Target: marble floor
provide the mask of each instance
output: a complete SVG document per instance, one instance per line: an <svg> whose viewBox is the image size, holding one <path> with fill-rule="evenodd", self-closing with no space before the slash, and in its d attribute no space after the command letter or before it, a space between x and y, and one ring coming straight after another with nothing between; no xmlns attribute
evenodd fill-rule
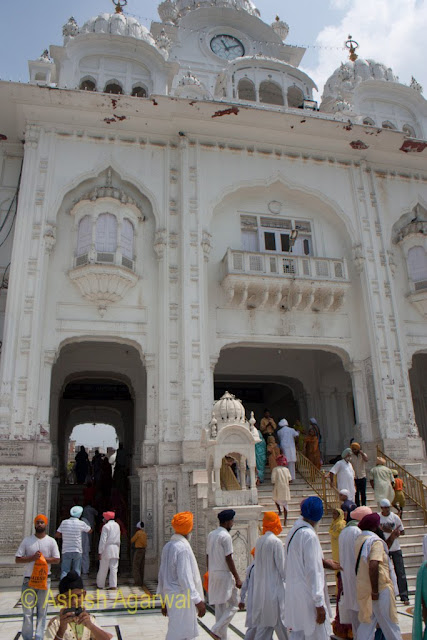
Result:
<svg viewBox="0 0 427 640"><path fill-rule="evenodd" d="M129 585L124 585L116 591L97 590L95 584L87 584L87 595L94 600L92 610L100 626L111 633L116 640L162 640L166 637L167 627L167 619L162 616L159 607L159 600L150 598L150 589L143 590ZM21 619L20 589L16 587L0 588L0 640L17 640L21 625ZM412 608L398 604L398 608L401 631L404 640L411 640L412 616ZM240 640L245 632L245 612L238 612L234 618L228 636L229 640ZM214 615L208 611L206 615L201 621L209 630L214 622ZM206 640L211 637L203 627L199 626L199 640ZM57 613L57 609L50 603L48 609L48 619Z"/></svg>

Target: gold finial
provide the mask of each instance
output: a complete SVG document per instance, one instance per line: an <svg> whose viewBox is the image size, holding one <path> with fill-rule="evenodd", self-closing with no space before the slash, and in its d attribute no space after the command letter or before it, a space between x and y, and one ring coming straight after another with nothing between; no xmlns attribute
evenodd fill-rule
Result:
<svg viewBox="0 0 427 640"><path fill-rule="evenodd" d="M350 36L349 34L348 39L345 43L346 48L349 50L349 59L353 62L357 60L358 56L355 51L359 48L359 44L354 40L353 40L351 34Z"/></svg>
<svg viewBox="0 0 427 640"><path fill-rule="evenodd" d="M275 21L278 22L280 21L280 17L277 15L276 14Z"/></svg>
<svg viewBox="0 0 427 640"><path fill-rule="evenodd" d="M112 1L116 8L115 7L115 12L118 13L122 13L123 11L123 6L124 8L127 4L127 0L112 0Z"/></svg>

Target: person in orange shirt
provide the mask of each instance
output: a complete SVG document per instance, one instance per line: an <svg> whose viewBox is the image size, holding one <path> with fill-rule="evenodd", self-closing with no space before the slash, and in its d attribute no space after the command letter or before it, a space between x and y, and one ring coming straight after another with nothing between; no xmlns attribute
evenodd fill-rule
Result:
<svg viewBox="0 0 427 640"><path fill-rule="evenodd" d="M142 520L136 524L136 531L134 535L131 539L131 543L133 543L135 547L135 551L133 559L132 569L134 582L135 586L143 587L144 581L145 560L145 556L147 544L147 535L144 529L144 523Z"/></svg>
<svg viewBox="0 0 427 640"><path fill-rule="evenodd" d="M394 484L394 489L395 493L394 498L391 504L397 509L399 517L402 519L403 513L403 509L405 505L406 501L405 500L405 496L403 491L404 483L402 479L398 477L398 471L393 468Z"/></svg>

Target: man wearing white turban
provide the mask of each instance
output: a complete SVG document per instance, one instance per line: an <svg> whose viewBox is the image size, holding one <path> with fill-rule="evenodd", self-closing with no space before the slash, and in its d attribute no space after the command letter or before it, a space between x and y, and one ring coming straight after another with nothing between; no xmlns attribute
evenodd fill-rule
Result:
<svg viewBox="0 0 427 640"><path fill-rule="evenodd" d="M83 512L82 506L75 506L70 509L70 518L63 520L57 530L55 538L62 539L62 548L61 571L60 579L64 578L70 571L74 570L79 576L81 573L81 569L83 553L82 540L82 533L92 533L91 526L79 519Z"/></svg>
<svg viewBox="0 0 427 640"><path fill-rule="evenodd" d="M352 452L350 448L345 448L341 455L341 459L331 469L329 473L331 484L333 484L333 476L336 475L337 479L338 491L341 493L343 489L348 491L348 497L354 504L355 494L355 475L353 467L351 463L351 458Z"/></svg>
<svg viewBox="0 0 427 640"><path fill-rule="evenodd" d="M295 478L295 470L296 454L295 439L299 437L299 431L289 427L286 419L281 419L278 424L279 429L277 432L277 436L279 440L280 447L287 460L288 467L293 481Z"/></svg>

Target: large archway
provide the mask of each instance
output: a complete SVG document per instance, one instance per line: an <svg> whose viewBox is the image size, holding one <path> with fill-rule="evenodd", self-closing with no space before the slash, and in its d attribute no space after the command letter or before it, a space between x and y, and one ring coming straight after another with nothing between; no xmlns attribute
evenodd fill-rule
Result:
<svg viewBox="0 0 427 640"><path fill-rule="evenodd" d="M84 500L85 487L77 483L71 487L66 485L69 437L76 425L87 424L89 430L92 423L102 423L113 426L123 447L123 464L111 469L112 479L110 490L96 492L97 506L102 509L115 506L114 501L123 504L123 517L126 528L134 526L140 517L140 491L137 470L141 465L141 456L146 420L146 375L139 351L132 345L101 340L88 340L77 342L71 342L63 346L52 371L50 416L53 462L56 472L53 488L51 507L51 521L57 523L70 503ZM106 458L110 459L113 452L107 451Z"/></svg>
<svg viewBox="0 0 427 640"><path fill-rule="evenodd" d="M276 421L285 417L291 425L299 418L306 427L311 416L317 417L323 438L323 455L327 459L340 453L354 435L355 416L351 378L349 374L344 368L341 358L335 353L312 348L290 348L253 345L227 347L222 350L214 372L215 400L224 388L242 399L248 412L253 411L258 425L262 417L264 408L268 407Z"/></svg>

